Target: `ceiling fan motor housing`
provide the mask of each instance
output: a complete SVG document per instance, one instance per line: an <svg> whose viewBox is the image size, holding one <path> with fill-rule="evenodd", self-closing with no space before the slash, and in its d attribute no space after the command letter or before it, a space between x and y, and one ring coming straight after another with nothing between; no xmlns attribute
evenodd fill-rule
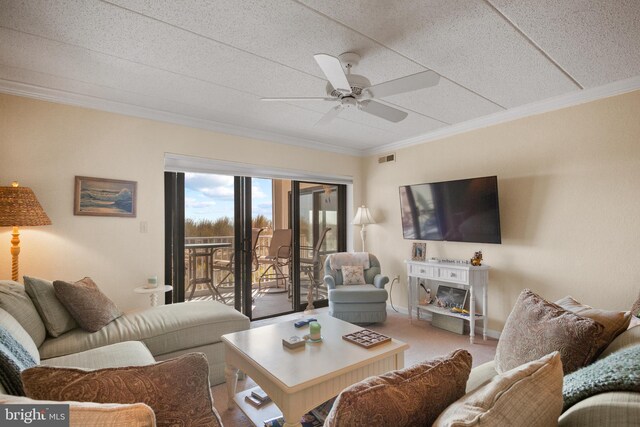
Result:
<svg viewBox="0 0 640 427"><path fill-rule="evenodd" d="M363 89L367 88L371 86L370 81L365 77L361 75L354 74L350 74L346 76L351 88L351 95L358 97L363 93ZM326 90L329 96L341 98L341 97L350 94L345 94L340 91L334 89L330 83L327 83Z"/></svg>

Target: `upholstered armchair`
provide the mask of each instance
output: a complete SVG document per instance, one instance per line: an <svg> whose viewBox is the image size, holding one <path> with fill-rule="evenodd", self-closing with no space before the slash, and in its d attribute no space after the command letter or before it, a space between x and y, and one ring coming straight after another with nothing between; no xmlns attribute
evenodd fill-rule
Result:
<svg viewBox="0 0 640 427"><path fill-rule="evenodd" d="M324 281L328 289L329 315L349 322L362 324L384 322L386 318L386 303L388 294L384 287L389 281L388 277L382 275L379 261L374 255L366 253L336 253L328 256L325 261L324 268ZM362 279L359 278L359 266L362 266Z"/></svg>

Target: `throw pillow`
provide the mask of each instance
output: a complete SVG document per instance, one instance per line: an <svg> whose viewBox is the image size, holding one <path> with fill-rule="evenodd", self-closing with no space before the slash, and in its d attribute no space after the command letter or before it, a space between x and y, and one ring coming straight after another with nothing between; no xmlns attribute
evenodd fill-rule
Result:
<svg viewBox="0 0 640 427"><path fill-rule="evenodd" d="M627 391L640 392L640 344L615 353L575 372L565 376L563 389L564 407L563 412L578 402L596 394L612 391Z"/></svg>
<svg viewBox="0 0 640 427"><path fill-rule="evenodd" d="M180 425L207 426L222 426L221 422L213 403L210 391L208 365L206 357L203 353L190 353L185 355L150 365L100 369L88 371L72 368L40 366L25 370L22 374L22 379L27 396L34 399L43 400L130 404L135 403L144 403L155 411L157 426Z"/></svg>
<svg viewBox="0 0 640 427"><path fill-rule="evenodd" d="M465 394L466 383L471 369L472 357L466 350L457 350L448 356L420 363L408 368L368 378L347 388L340 393L325 421L324 427L377 425L380 426L430 426L445 408Z"/></svg>
<svg viewBox="0 0 640 427"><path fill-rule="evenodd" d="M526 288L518 298L513 309L506 322L497 345L495 359L497 373L503 373L523 364L536 360L554 351L558 351L561 357L563 368L565 374L572 372L590 363L596 356L600 346L602 332L604 327L595 320L574 314L553 303L548 302L530 290Z"/></svg>
<svg viewBox="0 0 640 427"><path fill-rule="evenodd" d="M24 370L36 366L36 362L30 354L4 327L0 326L0 383L7 392L13 395L25 396L20 376L20 373Z"/></svg>
<svg viewBox="0 0 640 427"><path fill-rule="evenodd" d="M82 329L91 332L95 332L101 329L106 325L123 314L112 301L100 291L98 287L91 278L86 277L81 280L74 283L70 283L57 280L53 282L56 295Z"/></svg>
<svg viewBox="0 0 640 427"><path fill-rule="evenodd" d="M13 316L29 334L38 348L42 344L46 336L46 329L33 303L25 291L24 286L16 282L6 281L0 281L0 307Z"/></svg>
<svg viewBox="0 0 640 427"><path fill-rule="evenodd" d="M597 354L599 354L620 334L628 328L631 318L630 312L623 312L598 309L582 304L571 297L572 296L568 296L556 302L559 306L580 316L590 318L603 325L604 329L598 344L599 348Z"/></svg>
<svg viewBox="0 0 640 427"><path fill-rule="evenodd" d="M362 285L366 284L364 277L364 270L362 265L357 266L342 266L343 285Z"/></svg>
<svg viewBox="0 0 640 427"><path fill-rule="evenodd" d="M559 352L554 352L539 359L494 377L489 383L467 394L444 410L433 425L434 427L501 426L518 426L545 427L557 424L562 408L563 371Z"/></svg>
<svg viewBox="0 0 640 427"><path fill-rule="evenodd" d="M30 297L42 319L46 329L50 336L57 337L68 331L78 327L78 325L69 312L62 304L56 296L54 287L51 281L25 276L24 277L25 290Z"/></svg>

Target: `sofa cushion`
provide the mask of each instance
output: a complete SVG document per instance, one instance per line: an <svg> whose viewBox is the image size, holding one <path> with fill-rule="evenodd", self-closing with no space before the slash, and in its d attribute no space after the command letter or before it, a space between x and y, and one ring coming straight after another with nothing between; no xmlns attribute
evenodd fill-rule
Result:
<svg viewBox="0 0 640 427"><path fill-rule="evenodd" d="M576 404L563 413L558 420L558 427L583 427L587 426L602 427L628 427L637 426L640 418L640 393L628 392L608 392L590 397Z"/></svg>
<svg viewBox="0 0 640 427"><path fill-rule="evenodd" d="M11 281L4 280L0 282L0 308L4 309L15 318L30 335L37 347L41 345L45 339L46 335L46 329L34 305L21 284Z"/></svg>
<svg viewBox="0 0 640 427"><path fill-rule="evenodd" d="M464 394L465 386L471 368L472 356L465 350L457 350L448 356L420 363L408 368L368 378L347 388L340 393L325 421L324 427L377 425L382 426L430 426L444 409Z"/></svg>
<svg viewBox="0 0 640 427"><path fill-rule="evenodd" d="M59 300L56 295L52 282L47 280L24 276L25 289L37 310L42 320L49 335L53 337L57 337L63 333L78 327L78 325L69 312Z"/></svg>
<svg viewBox="0 0 640 427"><path fill-rule="evenodd" d="M104 404L89 402L78 402L66 401L60 402L37 400L24 397L12 396L4 395L0 394L0 404L31 405L69 404L69 426L76 426L113 427L152 427L156 425L154 412L150 407L142 403L126 404L116 404L114 403Z"/></svg>
<svg viewBox="0 0 640 427"><path fill-rule="evenodd" d="M364 270L362 265L354 266L350 266L346 265L342 267L343 285L365 285Z"/></svg>
<svg viewBox="0 0 640 427"><path fill-rule="evenodd" d="M631 318L631 313L622 311L613 311L595 308L582 304L568 295L555 303L565 309L581 316L590 318L603 325L604 329L598 344L599 345L598 354L600 354L618 335L626 330L629 325Z"/></svg>
<svg viewBox="0 0 640 427"><path fill-rule="evenodd" d="M487 384L466 395L448 407L438 418L432 426L436 427L497 426L518 426L545 427L555 425L562 410L562 395L563 373L559 352L554 352L539 359L516 368L495 377Z"/></svg>
<svg viewBox="0 0 640 427"><path fill-rule="evenodd" d="M151 407L155 413L158 426L178 425L217 426L222 425L217 412L213 405L208 377L208 364L205 356L200 353L191 353L184 356L145 366L110 368L87 371L81 369L40 366L23 371L22 378L27 396L36 399L60 401L66 400L87 402L133 404L141 402Z"/></svg>
<svg viewBox="0 0 640 427"><path fill-rule="evenodd" d="M132 313L128 313L115 320L97 332L89 333L81 329L75 329L66 333L59 337L46 340L40 348L40 355L42 359L65 355L123 341L143 341L154 356L214 343L220 342L223 334L249 329L249 319L234 309L216 301L197 301L159 306Z"/></svg>
<svg viewBox="0 0 640 427"><path fill-rule="evenodd" d="M0 326L0 383L7 392L14 395L24 395L24 392L20 377L20 373L24 370L36 366L36 362L29 353L11 334L8 330Z"/></svg>
<svg viewBox="0 0 640 427"><path fill-rule="evenodd" d="M375 286L368 284L363 285L347 285L339 286L338 288L329 290L329 300L335 303L356 303L360 304L365 303L371 303L386 302L388 295L387 290L376 288Z"/></svg>
<svg viewBox="0 0 640 427"><path fill-rule="evenodd" d="M497 373L503 373L521 365L538 359L554 351L559 351L561 356L563 368L565 374L572 372L590 363L596 356L600 346L602 332L604 328L601 324L592 319L580 316L570 312L557 305L547 301L528 289L525 289L518 298L513 309L506 322L497 345L495 359Z"/></svg>
<svg viewBox="0 0 640 427"><path fill-rule="evenodd" d="M112 301L104 294L100 290L93 280L88 276L76 282L72 283L57 280L53 282L56 295L62 304L66 307L81 328L89 332L94 332L98 331L111 322L123 314Z"/></svg>
<svg viewBox="0 0 640 427"><path fill-rule="evenodd" d="M594 395L611 391L627 391L640 392L640 345L636 345L616 352L588 366L571 373L564 378L563 394L565 410L580 401Z"/></svg>
<svg viewBox="0 0 640 427"><path fill-rule="evenodd" d="M481 365L474 367L471 372L466 386L466 392L468 393L484 385L490 381L495 376L499 375L495 369L495 360L492 360Z"/></svg>
<svg viewBox="0 0 640 427"><path fill-rule="evenodd" d="M140 366L155 363L155 359L145 345L139 341L125 341L125 342L113 344L63 356L48 359L43 361L42 365L46 366L65 367L72 367L84 369L97 369L113 367L132 366Z"/></svg>
<svg viewBox="0 0 640 427"><path fill-rule="evenodd" d="M617 336L607 348L603 351L599 357L601 359L606 357L614 353L622 350L636 345L640 345L640 327L634 327L627 330L621 334Z"/></svg>

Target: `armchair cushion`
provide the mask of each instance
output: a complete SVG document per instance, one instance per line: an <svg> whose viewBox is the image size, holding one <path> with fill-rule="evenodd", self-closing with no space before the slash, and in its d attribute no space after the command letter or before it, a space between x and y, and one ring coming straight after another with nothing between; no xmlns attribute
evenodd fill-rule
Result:
<svg viewBox="0 0 640 427"><path fill-rule="evenodd" d="M329 290L329 299L335 303L371 303L386 302L388 295L387 291L383 289L379 289L369 284L363 285L344 285L337 289Z"/></svg>
<svg viewBox="0 0 640 427"><path fill-rule="evenodd" d="M208 376L208 363L203 353L190 353L183 356L150 365L118 368L108 368L90 371L73 368L59 368L40 366L23 371L22 379L27 396L35 399L44 400L131 404L136 403L144 403L151 407L155 414L158 426L177 425L222 426L221 421L214 407L210 392Z"/></svg>
<svg viewBox="0 0 640 427"><path fill-rule="evenodd" d="M348 266L346 265L342 267L343 285L365 285L364 270L362 265L352 266Z"/></svg>

